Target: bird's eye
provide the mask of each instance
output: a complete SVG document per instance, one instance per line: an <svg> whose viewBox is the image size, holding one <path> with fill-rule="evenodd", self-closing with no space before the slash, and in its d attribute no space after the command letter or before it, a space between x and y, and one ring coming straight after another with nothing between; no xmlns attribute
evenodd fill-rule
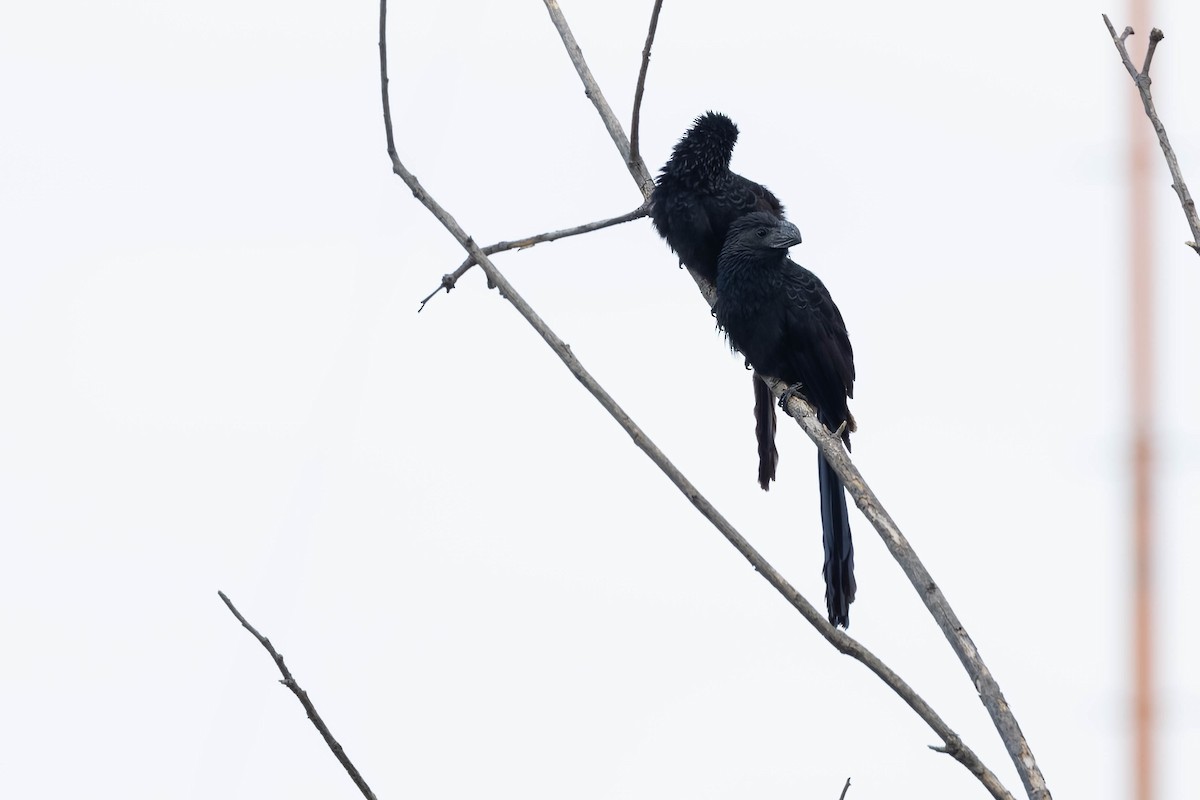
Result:
<svg viewBox="0 0 1200 800"><path fill-rule="evenodd" d="M760 238L765 237L767 232L765 228L760 228L756 230L756 235Z"/></svg>

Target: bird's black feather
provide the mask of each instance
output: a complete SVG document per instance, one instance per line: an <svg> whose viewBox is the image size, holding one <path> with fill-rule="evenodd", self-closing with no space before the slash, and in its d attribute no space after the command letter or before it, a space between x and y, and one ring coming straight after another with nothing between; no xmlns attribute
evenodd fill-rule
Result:
<svg viewBox="0 0 1200 800"><path fill-rule="evenodd" d="M728 226L740 216L758 210L768 211L781 218L785 211L777 197L763 186L731 171L729 167L733 149L738 137L738 128L726 115L710 111L697 119L673 149L671 157L660 173L651 200L651 219L657 231L679 257L681 263L715 285L718 259Z"/></svg>
<svg viewBox="0 0 1200 800"><path fill-rule="evenodd" d="M780 379L790 386L801 384L800 392L814 405L820 421L832 431L846 423L841 436L849 449L850 433L857 428L848 408L855 378L853 352L842 315L821 280L813 273L787 258L787 247L800 239L794 226L765 211L743 216L730 226L720 256L717 274L716 317L732 348L740 352L759 373ZM848 609L857 591L853 573L853 549L843 483L824 457L818 454L825 564L826 600L830 623L848 626Z"/></svg>
<svg viewBox="0 0 1200 800"><path fill-rule="evenodd" d="M726 115L709 111L698 118L673 149L671 157L660 173L651 200L651 218L655 228L677 255L681 264L715 285L717 281L719 255L730 224L739 217L756 210L768 211L782 218L784 209L777 197L763 186L729 170L732 152L738 137L738 128ZM755 375L754 381L756 432L759 458L758 480L765 491L775 475L778 454L774 441L776 423L774 406L765 384Z"/></svg>

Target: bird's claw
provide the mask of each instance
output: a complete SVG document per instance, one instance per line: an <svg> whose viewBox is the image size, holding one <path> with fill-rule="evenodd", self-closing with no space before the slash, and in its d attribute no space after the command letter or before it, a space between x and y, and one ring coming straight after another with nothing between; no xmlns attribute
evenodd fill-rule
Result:
<svg viewBox="0 0 1200 800"><path fill-rule="evenodd" d="M803 383L799 382L788 386L781 395L779 401L779 406L786 411L787 405L790 399L803 388Z"/></svg>

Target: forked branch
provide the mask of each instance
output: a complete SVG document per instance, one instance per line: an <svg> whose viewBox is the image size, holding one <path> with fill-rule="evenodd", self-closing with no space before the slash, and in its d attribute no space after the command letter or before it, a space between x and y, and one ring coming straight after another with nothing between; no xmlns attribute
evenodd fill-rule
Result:
<svg viewBox="0 0 1200 800"><path fill-rule="evenodd" d="M1138 71L1134 65L1126 47L1125 40L1135 32L1128 25L1119 36L1106 14L1101 14L1124 66L1138 89L1144 109L1156 134L1172 179L1172 186L1178 197L1192 234L1193 239L1185 243L1200 255L1200 221L1195 204L1186 185L1174 151L1169 141L1165 128L1157 114L1151 93L1150 67L1157 45L1165 36L1159 28L1152 29L1142 71Z"/></svg>
<svg viewBox="0 0 1200 800"><path fill-rule="evenodd" d="M485 254L490 255L506 251L527 249L539 243L548 242L592 232L641 218L648 215L648 201L632 211L615 217L560 230L543 233L511 241L503 241L481 248ZM419 313L431 299L444 289L447 293L456 286L458 279L478 262L469 256L454 272L444 275L438 288L421 300Z"/></svg>
<svg viewBox="0 0 1200 800"><path fill-rule="evenodd" d="M632 154L629 141L619 121L613 112L585 60L581 50L556 0L543 0L571 60L585 88L585 94L591 100L617 149L645 199L649 198L654 186L653 179L641 156Z"/></svg>
<svg viewBox="0 0 1200 800"><path fill-rule="evenodd" d="M655 0L653 8L647 36L642 53L642 59L634 95L630 134L631 163L641 160L640 151L640 114L653 42L655 37L660 13L662 6L662 0Z"/></svg>

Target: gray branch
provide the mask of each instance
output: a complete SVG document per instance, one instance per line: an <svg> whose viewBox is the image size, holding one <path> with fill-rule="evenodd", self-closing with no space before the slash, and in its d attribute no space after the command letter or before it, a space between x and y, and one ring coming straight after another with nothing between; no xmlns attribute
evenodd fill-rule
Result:
<svg viewBox="0 0 1200 800"><path fill-rule="evenodd" d="M933 749L952 756L978 778L996 800L1012 800L1012 796L978 757L923 699L901 678L857 640L833 627L820 612L799 593L712 505L666 456L583 366L566 343L561 340L519 294L483 251L448 212L434 199L402 162L395 147L388 89L386 46L386 0L381 0L380 56L383 113L388 155L395 174L401 178L412 193L448 231L487 275L489 282L522 315L573 374L641 449L697 509L802 616L836 649L862 663L903 699L930 727L944 744ZM547 6L558 6L547 0Z"/></svg>
<svg viewBox="0 0 1200 800"><path fill-rule="evenodd" d="M653 42L655 37L663 0L655 0L649 25L647 36L642 53L642 59L634 95L630 134L630 154L631 163L641 160L640 151L640 114Z"/></svg>
<svg viewBox="0 0 1200 800"><path fill-rule="evenodd" d="M544 0L545 5L584 86L586 95L594 105L620 154L644 198L648 199L654 187L654 182L649 170L640 156L634 156L631 152L629 141L619 121L616 117L592 74L556 0Z"/></svg>
<svg viewBox="0 0 1200 800"><path fill-rule="evenodd" d="M238 610L224 593L219 591L218 595L235 617L269 653L283 677L280 683L292 691L304 708L310 720L321 735L325 742L367 800L376 800L376 797L342 747L335 739L308 696L306 691L299 686L285 664L282 655L277 652L269 640L255 629Z"/></svg>
<svg viewBox="0 0 1200 800"><path fill-rule="evenodd" d="M514 250L526 249L543 242L550 242L565 238L592 232L617 225L646 216L649 210L649 205L647 201L634 210L618 216L565 229L543 233L511 241L502 241L482 248L483 252L488 255ZM472 257L468 257L454 272L444 275L438 288L421 300L419 313L431 299L444 289L447 293L456 286L458 279L473 266L477 263Z"/></svg>
<svg viewBox="0 0 1200 800"><path fill-rule="evenodd" d="M1173 182L1172 187L1178 196L1194 240L1185 243L1200 255L1200 218L1197 214L1197 209L1184 180L1175 154L1163 125L1156 112L1150 89L1152 81L1149 74L1152 59L1157 45L1165 36L1159 28L1152 29L1143 67L1140 73L1135 67L1124 42L1134 31L1128 25L1119 36L1107 15L1101 14L1124 66L1138 89L1145 110L1159 141Z"/></svg>

